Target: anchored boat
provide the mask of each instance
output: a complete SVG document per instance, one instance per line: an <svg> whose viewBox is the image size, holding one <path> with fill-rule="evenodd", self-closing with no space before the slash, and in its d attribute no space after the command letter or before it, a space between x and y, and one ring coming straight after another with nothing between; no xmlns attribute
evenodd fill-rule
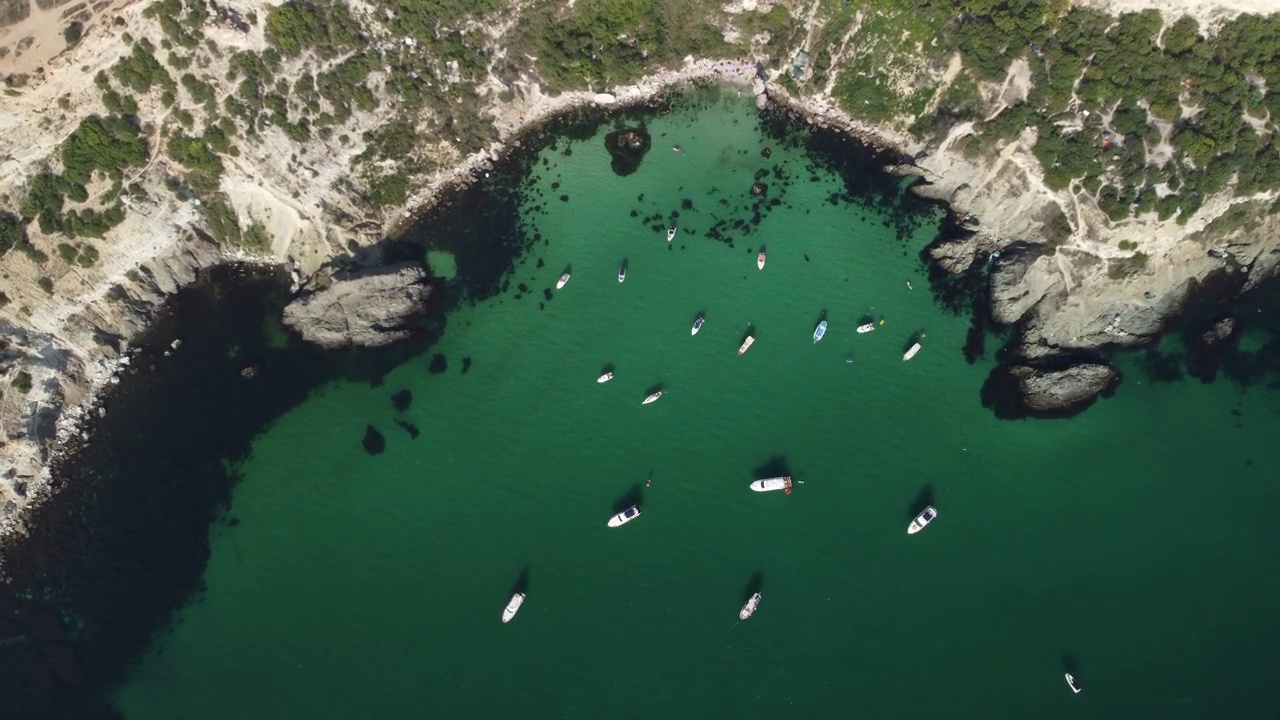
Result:
<svg viewBox="0 0 1280 720"><path fill-rule="evenodd" d="M704 316L699 316L694 322L691 329L691 335L695 335L699 332L701 328L704 323Z"/></svg>
<svg viewBox="0 0 1280 720"><path fill-rule="evenodd" d="M612 371L602 374L597 380L598 383L604 383L610 381L614 376Z"/></svg>
<svg viewBox="0 0 1280 720"><path fill-rule="evenodd" d="M502 614L502 623L508 623L513 619L522 605L526 597L524 593L516 592L511 598L508 604L505 608Z"/></svg>
<svg viewBox="0 0 1280 720"><path fill-rule="evenodd" d="M763 270L766 260L766 256L764 251L759 253L757 260L757 265L759 270Z"/></svg>
<svg viewBox="0 0 1280 720"><path fill-rule="evenodd" d="M617 278L619 283L624 282L627 274L627 269L625 265L621 265L619 269Z"/></svg>
<svg viewBox="0 0 1280 720"><path fill-rule="evenodd" d="M667 234L667 239L670 244L677 232L677 228L674 224L669 227Z"/></svg>
<svg viewBox="0 0 1280 720"><path fill-rule="evenodd" d="M788 494L792 487L792 480L790 476L784 476L757 480L750 484L751 491L762 492L781 490L785 490Z"/></svg>
<svg viewBox="0 0 1280 720"><path fill-rule="evenodd" d="M565 272L559 279L556 285L556 289L562 289L566 285L570 278L570 272Z"/></svg>
<svg viewBox="0 0 1280 720"><path fill-rule="evenodd" d="M663 395L663 391L658 391L648 396L642 401L642 405L646 405L655 402Z"/></svg>
<svg viewBox="0 0 1280 720"><path fill-rule="evenodd" d="M1069 673L1065 673L1065 678L1068 685L1074 693L1079 694L1083 689L1073 675Z"/></svg>
<svg viewBox="0 0 1280 720"><path fill-rule="evenodd" d="M915 534L921 531L937 517L936 509L932 506L928 506L915 518L910 523L908 529L908 534Z"/></svg>
<svg viewBox="0 0 1280 720"><path fill-rule="evenodd" d="M741 355L745 353L752 345L754 341L754 336L748 336L741 345L738 350L738 354Z"/></svg>
<svg viewBox="0 0 1280 720"><path fill-rule="evenodd" d="M903 357L903 361L908 361L914 357L921 349L922 345L918 342L916 342L904 353Z"/></svg>
<svg viewBox="0 0 1280 720"><path fill-rule="evenodd" d="M857 327L856 330L857 333L862 334L868 333L876 329L875 323L867 323Z"/></svg>
<svg viewBox="0 0 1280 720"><path fill-rule="evenodd" d="M631 521L640 516L641 511L637 505L633 505L610 518L607 524L610 527L618 527Z"/></svg>
<svg viewBox="0 0 1280 720"><path fill-rule="evenodd" d="M821 340L824 336L828 326L828 321L822 320L815 329L813 335L813 341L815 344Z"/></svg>
<svg viewBox="0 0 1280 720"><path fill-rule="evenodd" d="M745 620L752 616L759 606L762 597L761 593L757 592L750 597L743 606L740 611L740 620Z"/></svg>

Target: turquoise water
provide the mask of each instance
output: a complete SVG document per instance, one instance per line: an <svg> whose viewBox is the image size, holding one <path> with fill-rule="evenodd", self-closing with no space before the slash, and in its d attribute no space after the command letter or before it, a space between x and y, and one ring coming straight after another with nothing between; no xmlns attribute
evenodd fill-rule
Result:
<svg viewBox="0 0 1280 720"><path fill-rule="evenodd" d="M115 698L127 718L639 717L1002 717L1203 718L1229 708L1254 718L1267 712L1266 672L1277 665L1274 554L1280 531L1264 512L1279 497L1272 440L1279 429L1276 393L1194 383L1152 384L1133 368L1119 395L1066 422L998 422L977 400L990 364L967 365L960 354L968 323L934 304L916 254L938 229L934 216L900 242L882 210L827 201L841 183L795 150L764 139L749 107L733 97L689 104L652 121L653 149L633 176L614 176L599 137L544 152L526 217L543 238L517 266L506 294L454 312L437 347L448 369L432 375L424 357L394 371L383 386L327 386L260 436L233 501L234 526L214 526L206 593L182 612ZM730 247L699 235L720 218L739 217L756 170L779 165L794 182L766 181L783 202ZM782 465L801 483L791 495L748 491L758 473ZM931 494L941 516L920 536L904 532L916 500ZM604 526L620 501L638 491L644 516L618 530ZM499 615L523 570L529 597L514 623L501 625ZM674 210L683 230L671 246L642 219ZM754 576L765 598L757 615L742 624L736 616ZM369 456L360 445L369 423L386 436L386 452ZM1074 697L1062 680L1064 665L1074 666L1086 692ZM921 354L904 364L901 353L916 333L925 333ZM395 412L389 397L403 388L413 392L412 408ZM886 320L873 334L853 332L865 313ZM543 296L567 265L573 277L549 302ZM744 356L735 352L750 323L758 340ZM816 345L811 332L824 311L830 330ZM700 311L708 322L695 338L688 329ZM639 403L656 386L666 393L656 404ZM754 264L761 242L769 255L763 272ZM393 423L398 419L421 431L415 440ZM616 379L595 383L607 365Z"/></svg>

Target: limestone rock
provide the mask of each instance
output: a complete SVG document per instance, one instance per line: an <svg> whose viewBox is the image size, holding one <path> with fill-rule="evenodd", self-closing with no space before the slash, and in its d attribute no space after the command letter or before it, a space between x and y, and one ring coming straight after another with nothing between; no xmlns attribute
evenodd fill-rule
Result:
<svg viewBox="0 0 1280 720"><path fill-rule="evenodd" d="M425 284L426 271L415 263L405 264L352 273L339 273L330 285L294 300L284 310L284 323L299 332L305 340L328 348L384 346L412 335L414 322L422 312L432 288Z"/></svg>
<svg viewBox="0 0 1280 720"><path fill-rule="evenodd" d="M1059 369L1043 369L1027 365L1017 365L1010 368L1009 372L1016 384L1024 405L1034 414L1064 414L1080 410L1092 403L1099 395L1112 388L1118 379L1118 372L1108 365L1093 363L1086 363Z"/></svg>

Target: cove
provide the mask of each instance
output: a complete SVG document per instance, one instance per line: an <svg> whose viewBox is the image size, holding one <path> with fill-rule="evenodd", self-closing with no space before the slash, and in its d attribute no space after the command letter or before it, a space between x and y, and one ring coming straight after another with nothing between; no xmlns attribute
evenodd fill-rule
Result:
<svg viewBox="0 0 1280 720"><path fill-rule="evenodd" d="M939 211L915 201L862 154L834 155L786 118L762 117L731 93L690 95L645 123L653 145L633 173L617 176L603 145L611 124L578 131L541 150L510 200L524 231L505 254L457 239L480 236L499 213L424 228L422 241L466 283L448 286L456 301L431 347L405 348L364 375L327 356L281 356L281 377L311 361L314 373L224 447L237 461L226 515L209 527L201 589L150 644L112 700L124 718L499 716L818 717L853 711L873 718L931 712L966 717L1009 717L1030 706L1046 717L1077 717L1084 701L1098 717L1200 717L1222 706L1257 714L1268 702L1264 674L1275 665L1272 560L1280 531L1254 518L1277 497L1275 455L1263 452L1278 428L1275 391L1256 385L1144 382L1135 362L1123 391L1068 422L999 422L978 401L991 360L964 361L969 322L936 303L918 255L944 221ZM802 482L791 495L750 493L753 478L786 471ZM924 534L908 538L905 526L921 501L935 503L941 516ZM645 515L622 529L606 529L607 516L638 496ZM504 627L498 618L515 583L530 594L516 621ZM760 611L740 625L735 615L749 589L764 593ZM1072 697L1061 678L1069 668L1086 689ZM904 346L923 334L921 354L904 364ZM852 330L867 316L885 323L865 336ZM757 341L744 356L735 351L749 326ZM364 448L370 427L383 439L379 453ZM639 406L653 387L665 390L659 403ZM830 324L823 341L811 341L820 317ZM228 358L225 338L203 352ZM673 218L680 231L669 246L664 231ZM696 337L688 329L699 313L707 323ZM615 380L594 381L609 366Z"/></svg>

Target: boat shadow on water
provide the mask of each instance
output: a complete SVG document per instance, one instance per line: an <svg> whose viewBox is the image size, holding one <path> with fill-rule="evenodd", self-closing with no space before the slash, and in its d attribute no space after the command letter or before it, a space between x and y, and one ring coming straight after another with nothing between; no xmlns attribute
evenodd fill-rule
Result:
<svg viewBox="0 0 1280 720"><path fill-rule="evenodd" d="M783 477L792 475L786 456L776 455L771 457L753 470L755 479L777 477Z"/></svg>
<svg viewBox="0 0 1280 720"><path fill-rule="evenodd" d="M1080 670L1078 659L1071 652L1067 652L1062 655L1061 660L1062 669L1065 673L1069 673L1078 677L1082 674Z"/></svg>
<svg viewBox="0 0 1280 720"><path fill-rule="evenodd" d="M518 593L526 593L530 583L530 565L525 565L521 570L515 581L507 594L508 597L511 597Z"/></svg>
<svg viewBox="0 0 1280 720"><path fill-rule="evenodd" d="M758 592L762 592L764 576L762 571L756 571L750 576L742 594L742 601L745 602Z"/></svg>
<svg viewBox="0 0 1280 720"><path fill-rule="evenodd" d="M641 504L643 499L643 487L639 482L630 487L627 491L615 500L612 511L615 515L623 511L632 506L636 506Z"/></svg>
<svg viewBox="0 0 1280 720"><path fill-rule="evenodd" d="M908 508L907 519L914 519L926 508L935 505L935 494L932 484L925 484L919 491Z"/></svg>

